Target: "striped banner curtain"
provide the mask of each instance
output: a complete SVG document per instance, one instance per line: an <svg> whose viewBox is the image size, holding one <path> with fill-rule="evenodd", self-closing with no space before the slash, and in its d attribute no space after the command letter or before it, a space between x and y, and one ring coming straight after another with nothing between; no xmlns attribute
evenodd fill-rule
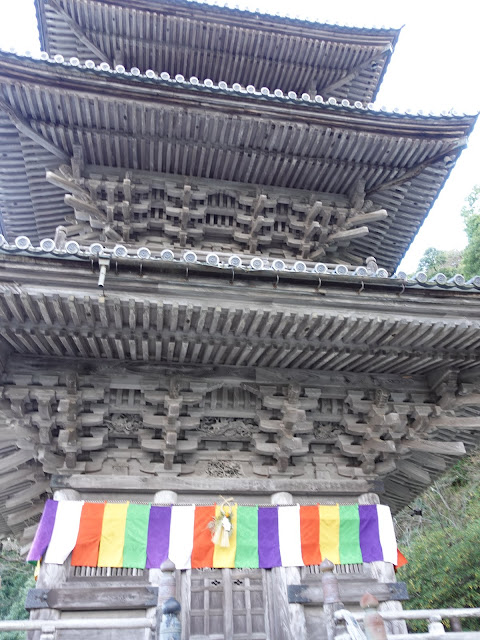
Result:
<svg viewBox="0 0 480 640"><path fill-rule="evenodd" d="M343 564L381 561L397 563L397 547L390 508L383 505L338 505L232 506L230 518L232 528L226 548L212 541L211 523L222 513L220 505L181 505L163 506L129 503L121 504L47 500L27 561L35 562L43 558L46 563L63 564L71 553L72 566L135 568L159 568L168 557L179 570L194 568L264 568L317 565L327 558L335 564Z"/></svg>

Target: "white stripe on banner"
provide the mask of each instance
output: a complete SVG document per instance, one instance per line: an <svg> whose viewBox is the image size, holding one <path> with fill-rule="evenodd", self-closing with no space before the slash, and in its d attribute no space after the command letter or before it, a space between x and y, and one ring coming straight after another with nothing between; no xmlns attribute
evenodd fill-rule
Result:
<svg viewBox="0 0 480 640"><path fill-rule="evenodd" d="M195 505L172 506L171 517L169 551L169 559L174 563L177 570L187 569L191 568L191 557L193 546L194 525Z"/></svg>
<svg viewBox="0 0 480 640"><path fill-rule="evenodd" d="M59 564L63 564L73 549L76 543L78 534L83 501L75 501L66 500L58 502L55 521L50 542L44 560L46 563Z"/></svg>
<svg viewBox="0 0 480 640"><path fill-rule="evenodd" d="M279 543L282 566L286 567L293 566L304 566L301 550L300 517L300 505L293 505L291 506L282 506L278 508L278 519Z"/></svg>
<svg viewBox="0 0 480 640"><path fill-rule="evenodd" d="M391 512L389 507L385 505L377 505L377 510L380 542L382 547L384 561L396 564L397 562L397 544Z"/></svg>

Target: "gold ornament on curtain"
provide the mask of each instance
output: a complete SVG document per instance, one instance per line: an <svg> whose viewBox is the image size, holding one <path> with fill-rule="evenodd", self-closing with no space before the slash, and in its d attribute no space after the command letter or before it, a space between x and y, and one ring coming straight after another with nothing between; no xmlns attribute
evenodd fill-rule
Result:
<svg viewBox="0 0 480 640"><path fill-rule="evenodd" d="M233 497L227 498L220 496L223 501L220 507L218 515L215 516L209 524L209 528L212 532L212 542L216 545L226 548L230 547L230 538L233 532L232 514L233 506Z"/></svg>

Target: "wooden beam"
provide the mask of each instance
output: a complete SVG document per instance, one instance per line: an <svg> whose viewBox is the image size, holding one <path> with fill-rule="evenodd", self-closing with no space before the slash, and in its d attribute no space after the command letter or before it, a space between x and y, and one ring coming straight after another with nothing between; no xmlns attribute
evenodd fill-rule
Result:
<svg viewBox="0 0 480 640"><path fill-rule="evenodd" d="M332 92L352 80L362 71L369 67L372 63L384 58L392 53L393 50L391 45L389 44L382 50L374 54L357 66L355 68L338 80L324 87L317 87L316 91L326 98L332 95Z"/></svg>
<svg viewBox="0 0 480 640"><path fill-rule="evenodd" d="M338 585L341 601L344 603L352 603L357 604L364 593L367 592L375 596L379 601L384 602L393 600L400 601L404 601L409 599L405 582L383 583L373 579L361 578L361 579L354 575L343 576L339 574L338 579ZM324 604L323 587L312 584L302 584L300 585L287 585L288 598L289 604L297 604L318 606Z"/></svg>
<svg viewBox="0 0 480 640"><path fill-rule="evenodd" d="M480 416L476 417L468 417L446 416L439 416L441 417L431 419L430 426L436 428L474 430L480 430Z"/></svg>
<svg viewBox="0 0 480 640"><path fill-rule="evenodd" d="M332 233L328 236L328 241L331 242L349 240L349 241L355 238L364 236L368 234L369 230L367 226L361 226L356 228L352 229L339 230L339 231Z"/></svg>
<svg viewBox="0 0 480 640"><path fill-rule="evenodd" d="M179 476L174 472L170 473L166 472L157 476L136 476L82 475L76 474L69 476L55 475L52 479L52 488L56 489L65 488L71 488L81 491L104 492L118 492L131 491L132 493L153 492L164 490L197 494L206 493L221 494L225 492L241 495L246 494L256 495L269 494L281 491L311 496L346 495L358 495L372 490L372 483L364 480L340 480L308 479L283 477L272 479L258 477L244 478L222 478ZM376 487L376 492L381 491L381 482Z"/></svg>
<svg viewBox="0 0 480 640"><path fill-rule="evenodd" d="M24 503L36 499L42 494L50 490L50 484L49 480L38 482L36 482L26 489L15 493L15 494L5 502L5 509L11 509L20 506Z"/></svg>
<svg viewBox="0 0 480 640"><path fill-rule="evenodd" d="M405 440L401 445L411 450L443 455L458 456L463 456L466 452L463 442L445 442L430 440Z"/></svg>
<svg viewBox="0 0 480 640"><path fill-rule="evenodd" d="M24 134L31 140L39 145L44 149L60 159L64 162L69 163L71 157L62 150L35 131L33 129L30 124L9 105L0 97L0 108L6 112L19 132Z"/></svg>
<svg viewBox="0 0 480 640"><path fill-rule="evenodd" d="M365 224L367 225L378 221L386 219L388 217L388 213L385 209L381 209L376 211L367 213L362 213L353 216L348 219L346 223L346 228L354 227Z"/></svg>
<svg viewBox="0 0 480 640"><path fill-rule="evenodd" d="M67 611L111 610L138 609L156 607L158 603L158 587L133 585L128 587L90 588L74 587L63 587L59 589L30 589L27 595L25 606L28 611L46 608Z"/></svg>
<svg viewBox="0 0 480 640"><path fill-rule="evenodd" d="M393 188L401 185L405 182L416 177L428 167L434 164L452 152L457 154L459 150L466 148L467 144L467 138L462 138L447 148L447 149L436 154L432 157L406 171L398 178L382 183L368 191L367 196L368 197L380 191Z"/></svg>

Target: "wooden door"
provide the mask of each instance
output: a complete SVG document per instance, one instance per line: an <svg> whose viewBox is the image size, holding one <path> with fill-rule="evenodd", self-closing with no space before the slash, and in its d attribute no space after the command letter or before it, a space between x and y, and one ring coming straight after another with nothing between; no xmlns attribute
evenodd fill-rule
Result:
<svg viewBox="0 0 480 640"><path fill-rule="evenodd" d="M270 606L267 590L267 582L264 570L213 569L215 570L194 570L182 572L181 585L183 640L273 640L270 630Z"/></svg>

